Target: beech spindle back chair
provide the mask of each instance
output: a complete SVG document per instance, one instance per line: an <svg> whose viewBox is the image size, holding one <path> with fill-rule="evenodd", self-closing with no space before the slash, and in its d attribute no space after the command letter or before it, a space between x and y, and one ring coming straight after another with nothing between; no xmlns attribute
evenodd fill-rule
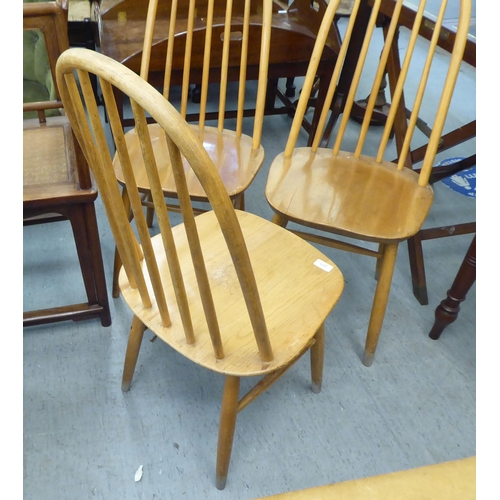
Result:
<svg viewBox="0 0 500 500"><path fill-rule="evenodd" d="M120 290L133 315L123 373L122 390L129 390L144 332L147 328L181 354L195 363L225 376L220 425L215 484L220 490L225 486L237 414L282 375L301 355L310 349L313 390L319 393L322 377L324 332L324 323L343 291L343 277L335 264L307 242L271 222L246 212L235 209L214 163L194 130L162 95L131 70L104 55L83 49L70 49L58 61L58 81L72 127L98 183L104 205L123 265L119 278ZM161 234L150 236L127 140L122 128L112 87L117 88L131 99L136 131ZM183 220L182 224L172 227L161 181L161 171L154 153L155 134L147 124L147 116L153 117L164 135ZM110 127L120 160L140 243L136 239L116 181L111 154L88 74L94 74L98 77L109 118ZM213 209L195 217L188 186L191 176L197 177ZM262 380L242 398L238 399L240 377L261 376ZM81 85L83 102L76 83L75 72Z"/></svg>
<svg viewBox="0 0 500 500"><path fill-rule="evenodd" d="M433 201L433 191L428 182L458 75L467 38L471 12L471 0L460 0L460 15L454 47L448 59L448 66L437 102L428 106L435 111L434 121L425 115L432 130L419 175L413 171L409 154L419 114L428 98L428 80L447 3L443 1L425 57L415 57L419 31L425 9L425 0L419 1L413 28L409 30L405 49L396 43L403 0L355 0L316 134L311 147L297 147L301 122L315 78L316 66L322 51L326 32L332 23L340 0L330 0L317 41L301 94L285 150L271 164L266 189L266 197L275 213L272 221L284 227L289 221L322 231L378 244L378 250L303 231L293 231L306 239L337 248L375 257L377 261L376 275L378 280L367 333L363 362L367 367L372 364L386 310L399 243L419 232ZM333 148L319 146L349 45L357 15L368 3L372 11L350 88L345 98L342 117L336 131ZM379 61L373 79L372 89L363 122L353 136L348 134L348 121L360 81L366 79L365 62L374 58ZM379 143L374 149L367 137L369 124L386 66L391 84L391 102L386 125L379 131ZM384 44L381 53L379 46L369 52L381 4L392 13L390 23L384 33ZM390 138L394 127L398 132L395 138L399 155L397 164L390 161L394 158ZM411 100L411 117L407 121L405 99ZM404 85L409 82L415 85L412 98ZM399 72L392 71L396 67L402 68Z"/></svg>
<svg viewBox="0 0 500 500"><path fill-rule="evenodd" d="M244 209L244 191L248 188L263 164L264 152L261 140L267 85L273 0L190 0L186 2L171 0L168 32L164 34L165 40L157 43L164 49L165 66L163 89L163 96L179 108L182 117L186 118L192 84L201 85L198 124L190 124L214 162L229 195L237 207ZM160 173L162 189L166 198L178 198L164 135L158 124L149 123L150 133L153 138L154 150ZM139 140L135 129L126 134L126 140L131 156L132 164L148 215L148 225L152 227L154 210L151 198L149 182L139 148ZM250 51L260 53L260 59L253 124L248 124L252 131L244 132L244 118L252 97L248 96L247 67ZM158 4L158 0L149 0L140 72L140 76L147 81L149 70ZM207 197L202 187L194 175L188 175L188 193L193 201L207 202ZM121 263L117 252L115 258L113 286L113 296L118 297L118 275ZM228 124L229 99L237 101L235 123ZM124 187L125 181L120 158L115 158L115 171L119 182ZM228 88L232 80L237 82L237 96L233 96ZM122 196L125 206L130 206L125 188ZM249 47L249 39L261 41L260 45ZM180 88L180 103L172 95ZM178 210L177 205L169 202L170 210ZM209 121L214 119L216 115L216 126Z"/></svg>

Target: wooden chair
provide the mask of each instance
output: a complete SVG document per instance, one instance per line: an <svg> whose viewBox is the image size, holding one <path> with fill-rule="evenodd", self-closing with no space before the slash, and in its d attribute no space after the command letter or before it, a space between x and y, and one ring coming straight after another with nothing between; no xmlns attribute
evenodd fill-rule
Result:
<svg viewBox="0 0 500 500"><path fill-rule="evenodd" d="M343 291L343 277L336 265L311 245L277 225L249 213L235 209L213 161L201 142L199 135L164 97L135 73L121 64L99 53L75 48L62 55L58 62L58 82L71 124L96 179L123 265L119 279L120 290L133 315L123 373L122 390L129 390L143 334L147 328L181 354L195 363L225 376L219 433L215 486L221 490L225 486L237 414L275 381L303 354L310 349L313 391L318 392L321 388L325 321ZM161 234L150 236L132 161L138 159L131 152L121 125L112 87L116 87L131 99L136 131ZM172 227L161 181L161 170L154 153L154 142L160 133L147 125L146 116L152 116L165 137L183 220L182 224ZM113 161L90 82L89 73L98 75L118 156L120 160L140 245L136 239L115 175ZM192 177L197 177L213 209L195 217L189 187ZM238 400L240 377L261 376L261 380L244 396ZM84 110L74 74L76 68L86 106Z"/></svg>
<svg viewBox="0 0 500 500"><path fill-rule="evenodd" d="M476 500L476 456L464 458L372 476L355 479L289 492L263 497L254 500L373 500L388 499L421 500L427 498L438 498L442 500Z"/></svg>
<svg viewBox="0 0 500 500"><path fill-rule="evenodd" d="M244 209L244 192L249 186L264 162L264 151L261 140L267 82L270 45L271 21L273 6L272 0L262 0L258 2L219 1L211 0L199 1L191 0L185 3L172 0L167 33L175 33L164 42L164 70L163 96L177 105L182 117L186 119L191 84L201 83L198 123L191 126L209 153L235 206ZM151 123L149 127L155 145L154 149L159 168L164 196L171 199L178 198L163 131L158 124ZM140 143L136 130L129 130L126 139L139 188L143 196L143 204L148 210L148 225L152 227L154 212L151 199L149 182L139 147ZM260 62L253 123L253 130L244 131L245 106L252 98L248 96L246 69L250 51L260 51ZM141 63L140 76L147 81L148 76L158 0L149 0ZM195 176L189 176L189 195L193 201L207 202L207 196ZM228 124L226 112L227 100L237 98L236 122ZM113 298L118 296L118 275L121 264L116 251L113 281ZM124 187L125 181L120 159L115 157L115 171L119 183ZM238 80L238 95L233 97L228 89L228 81ZM180 101L175 101L172 88L175 84L181 87ZM248 47L249 38L261 40L260 46ZM128 192L123 188L123 203L129 208ZM206 123L217 118L216 126ZM175 211L177 205L169 204L169 208ZM174 68L183 68L181 72Z"/></svg>
<svg viewBox="0 0 500 500"><path fill-rule="evenodd" d="M28 326L72 319L76 320L100 318L102 326L110 326L111 318L94 203L98 194L84 158L73 136L68 120L65 115L46 117L46 110L62 110L63 106L55 82L55 64L60 53L68 48L67 12L58 2L23 3L23 30L38 30L43 34L55 86L56 101L23 103L23 112L36 112L38 118L23 120L23 222L24 226L67 220L71 223L88 302L23 312L23 325Z"/></svg>
<svg viewBox="0 0 500 500"><path fill-rule="evenodd" d="M399 242L406 240L420 229L433 202L433 192L428 181L458 74L467 37L471 8L471 0L461 0L461 11L455 44L449 59L449 67L443 88L434 107L436 114L424 160L419 175L409 168L408 154L424 96L425 88L440 31L444 8L437 22L427 55L419 61L413 55L426 2L420 2L413 29L409 34L406 54L392 49L402 6L402 0L369 0L368 4L373 5L371 16L338 129L333 148L319 147L323 127L327 120L329 110L360 5L366 4L366 0L356 0L348 24L340 54L333 73L332 83L312 147L297 147L302 111L307 108L307 102L313 83L317 58L321 52L325 29L331 25L339 0L331 0L324 18L322 27L303 88L285 150L271 164L266 189L266 197L275 213L273 221L284 228L289 221L320 231L316 232L293 231L308 240L377 258L376 275L378 280L367 334L363 362L367 367L372 364L386 309ZM391 22L388 28L382 53L378 47L373 53L378 63L363 124L352 134L346 133L348 120L365 62L368 58L370 43L381 4L393 4ZM369 151L363 154L371 115L386 65L390 68L401 53L402 60L401 71L394 85L391 106L386 125L380 132L379 145L368 142ZM396 164L391 162L394 152L388 147L390 133L397 119L399 131L405 129L405 135L396 135L401 153ZM405 101L412 98L408 92L403 93L405 79L414 85L411 119L406 123ZM321 235L323 231L366 242L375 243L377 248L337 240ZM346 151L341 149L343 141L353 145ZM409 76L410 62L412 71Z"/></svg>

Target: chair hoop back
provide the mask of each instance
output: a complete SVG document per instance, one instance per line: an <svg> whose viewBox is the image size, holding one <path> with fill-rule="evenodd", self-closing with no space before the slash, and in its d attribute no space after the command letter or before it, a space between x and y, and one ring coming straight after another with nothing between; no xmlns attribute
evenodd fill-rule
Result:
<svg viewBox="0 0 500 500"><path fill-rule="evenodd" d="M171 279L187 343L196 343L183 276L164 198L145 115L153 117L165 133L192 262L215 355L219 359L225 357L212 295L185 177L184 159L199 180L215 213L236 271L262 360L271 361L273 357L259 295L246 246L233 205L211 159L189 126L174 107L158 92L138 75L119 63L101 54L86 49L69 49L58 59L57 76L62 99L73 129L96 179L107 215L130 286L138 289L144 308L150 308L155 302L164 326L169 326L171 321L160 274L129 155L115 100L114 87L130 98L137 132L148 177ZM115 147L120 159L140 244L136 240L124 206L113 169L112 158L90 80L89 73L97 76L101 87Z"/></svg>
<svg viewBox="0 0 500 500"><path fill-rule="evenodd" d="M416 12L404 6L404 0L353 0L353 7L344 35L342 44L312 146L313 152L318 149L350 45L354 42L353 32L357 17L367 8L372 8L349 90L344 102L343 113L333 146L333 154L338 155L345 137L347 125L360 83L365 77L366 62L373 56L379 57L379 63L376 69L357 143L353 149L354 155L357 159L363 154L369 125L375 108L376 100L384 75L388 72L391 95L390 109L380 140L376 154L371 155L379 162L383 161L394 125L403 121L402 134L396 134L398 154L398 170L411 165L409 153L427 86L432 65L440 39L447 4L447 0L442 0L426 56L421 63L417 63L414 50L421 29L426 21L425 16L426 0L419 0ZM460 0L460 13L453 49L449 58L447 71L437 105L429 141L420 174L419 184L423 186L427 184L442 134L467 41L471 12L471 0ZM290 156L295 148L304 114L307 110L314 79L328 31L340 4L340 0L331 0L323 19L295 115L284 156ZM410 78L414 84L414 74L419 80L415 86L411 115L406 124L406 110L404 88ZM383 25L384 44L381 51L369 52L375 40L375 28L379 25L381 17L386 21ZM401 47L397 42L401 25L408 29L406 49L400 51ZM402 64L398 64L401 56Z"/></svg>

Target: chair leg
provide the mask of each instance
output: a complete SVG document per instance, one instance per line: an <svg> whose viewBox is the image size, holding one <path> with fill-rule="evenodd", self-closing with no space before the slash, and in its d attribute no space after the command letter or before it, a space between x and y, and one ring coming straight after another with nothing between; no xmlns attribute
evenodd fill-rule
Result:
<svg viewBox="0 0 500 500"><path fill-rule="evenodd" d="M280 215L275 213L272 218L272 222L277 225L282 227L285 228L288 222L288 219Z"/></svg>
<svg viewBox="0 0 500 500"><path fill-rule="evenodd" d="M217 489L221 490L225 488L231 454L238 409L238 402L240 382L240 378L228 375L225 379L219 427L216 472L216 485Z"/></svg>
<svg viewBox="0 0 500 500"><path fill-rule="evenodd" d="M244 211L245 209L245 202L244 193L241 193L240 195L233 199L233 206L237 209Z"/></svg>
<svg viewBox="0 0 500 500"><path fill-rule="evenodd" d="M393 274L397 255L398 244L387 244L385 248L380 271L380 276L377 285L370 318L366 340L363 362L364 365L368 367L372 364L379 338L384 318L392 281Z"/></svg>
<svg viewBox="0 0 500 500"><path fill-rule="evenodd" d="M95 208L95 204L87 204L84 208L89 245L94 277L98 303L103 306L103 312L101 316L101 324L104 326L111 326L111 316L107 288L103 261Z"/></svg>
<svg viewBox="0 0 500 500"><path fill-rule="evenodd" d="M97 297L94 282L89 246L85 224L86 224L84 213L82 205L75 205L65 210L66 216L69 220L71 225L76 248L80 266L85 288L89 303L93 304L97 303Z"/></svg>
<svg viewBox="0 0 500 500"><path fill-rule="evenodd" d="M102 326L110 326L111 322L111 318L101 251L96 218L94 203L86 203L69 207L65 210L66 216L69 220L71 225L83 279L89 305L99 304L103 308L100 317Z"/></svg>
<svg viewBox="0 0 500 500"><path fill-rule="evenodd" d="M325 328L323 323L318 330L315 336L315 343L310 350L311 371L312 385L312 391L318 394L321 390L323 373L324 355L324 344Z"/></svg>
<svg viewBox="0 0 500 500"><path fill-rule="evenodd" d="M383 257L385 250L385 245L382 243L380 243L378 249L378 250L381 255L381 257L377 258L375 274L375 280L379 281L378 280L380 275L383 258Z"/></svg>
<svg viewBox="0 0 500 500"><path fill-rule="evenodd" d="M122 266L122 262L118 251L115 246L114 262L113 269L112 294L112 298L118 298L120 293L118 281L119 273ZM133 217L131 206L127 191L125 187L123 187L122 194L122 201L124 205L125 210L129 215L129 221L131 221Z"/></svg>
<svg viewBox="0 0 500 500"><path fill-rule="evenodd" d="M126 353L122 378L122 391L127 392L130 388L131 383L136 365L142 341L146 326L134 315L131 326L128 341Z"/></svg>
<svg viewBox="0 0 500 500"><path fill-rule="evenodd" d="M414 295L421 305L428 305L428 296L426 282L425 269L422 244L422 240L419 233L417 234L407 240L412 280L413 292Z"/></svg>

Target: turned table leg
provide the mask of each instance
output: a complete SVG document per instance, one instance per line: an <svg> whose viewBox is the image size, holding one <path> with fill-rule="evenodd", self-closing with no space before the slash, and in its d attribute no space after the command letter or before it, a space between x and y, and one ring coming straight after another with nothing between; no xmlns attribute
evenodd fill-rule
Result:
<svg viewBox="0 0 500 500"><path fill-rule="evenodd" d="M444 328L456 320L460 309L460 303L464 301L468 292L474 283L476 278L476 235L472 241L458 272L451 287L447 292L447 296L439 305L435 311L435 322L429 334L430 339L438 340Z"/></svg>

